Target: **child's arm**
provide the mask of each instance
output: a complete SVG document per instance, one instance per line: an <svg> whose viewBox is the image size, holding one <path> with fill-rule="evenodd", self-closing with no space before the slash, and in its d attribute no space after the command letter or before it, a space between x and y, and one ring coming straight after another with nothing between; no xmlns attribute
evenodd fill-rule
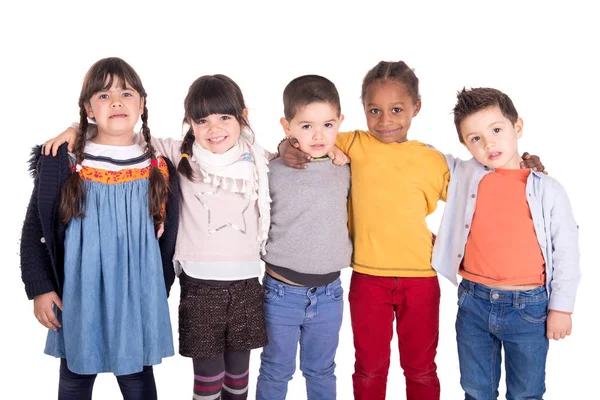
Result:
<svg viewBox="0 0 600 400"><path fill-rule="evenodd" d="M535 171L544 172L546 175L545 168L537 155L531 155L525 151L522 156L523 161L520 164L521 169L532 169ZM445 154L446 159L450 173L451 175L454 169L461 160L462 159L457 158L450 154Z"/></svg>
<svg viewBox="0 0 600 400"><path fill-rule="evenodd" d="M52 263L47 249L40 219L38 206L39 178L38 172L43 162L41 155L41 149L37 148L32 153L30 161L30 170L35 175L34 186L27 209L21 235L20 249L21 273L27 295L30 299L34 299L34 314L40 323L49 329L57 330L60 325L51 305L55 304L62 309L61 300L56 292L52 277L51 267Z"/></svg>
<svg viewBox="0 0 600 400"><path fill-rule="evenodd" d="M557 181L552 181L553 187L552 198L553 202L550 214L550 228L547 234L551 234L552 256L553 264L552 279L550 283L551 291L548 309L550 310L547 322L547 337L556 339L563 338L571 332L571 315L574 305L577 287L581 276L579 262L579 249L578 226L574 218L568 197L563 187Z"/></svg>
<svg viewBox="0 0 600 400"><path fill-rule="evenodd" d="M309 154L305 153L299 149L299 144L296 138L290 138L288 139L284 139L278 146L279 157L281 157L286 165L293 168L302 169L307 167L306 163L310 162L312 158ZM340 166L348 164L350 161L349 157L338 147L334 146L331 151L327 154L334 164Z"/></svg>
<svg viewBox="0 0 600 400"><path fill-rule="evenodd" d="M48 140L44 143L43 147L45 155L57 156L58 148L64 143L68 143L68 151L73 151L73 144L77 135L78 123L73 123L70 127L54 138ZM176 165L181 157L180 151L181 141L169 138L164 139L153 137L151 139L152 146L163 155L171 159ZM134 136L134 142L144 147L145 143L143 136L137 132ZM93 124L88 125L88 137L92 137L95 136L97 127Z"/></svg>

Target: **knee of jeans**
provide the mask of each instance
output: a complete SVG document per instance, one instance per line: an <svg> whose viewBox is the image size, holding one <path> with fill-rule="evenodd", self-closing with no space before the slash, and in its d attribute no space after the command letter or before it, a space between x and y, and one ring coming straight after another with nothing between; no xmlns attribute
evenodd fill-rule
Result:
<svg viewBox="0 0 600 400"><path fill-rule="evenodd" d="M275 363L270 361L266 363L263 359L259 371L259 379L265 379L273 381L277 381L286 382L291 380L295 372L296 368L295 363Z"/></svg>
<svg viewBox="0 0 600 400"><path fill-rule="evenodd" d="M318 365L306 363L301 361L300 364L300 369L305 377L324 379L333 376L335 373L335 369L336 365L334 361L328 364Z"/></svg>

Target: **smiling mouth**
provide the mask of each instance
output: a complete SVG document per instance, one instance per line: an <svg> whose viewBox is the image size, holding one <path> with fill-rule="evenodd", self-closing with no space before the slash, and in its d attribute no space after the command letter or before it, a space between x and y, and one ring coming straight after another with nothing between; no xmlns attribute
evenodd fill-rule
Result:
<svg viewBox="0 0 600 400"><path fill-rule="evenodd" d="M399 128L397 129L389 130L376 130L377 133L382 136L391 136L398 132L401 129Z"/></svg>
<svg viewBox="0 0 600 400"><path fill-rule="evenodd" d="M226 136L221 136L223 137L219 137L209 138L208 141L212 143L219 143L223 141L228 137Z"/></svg>

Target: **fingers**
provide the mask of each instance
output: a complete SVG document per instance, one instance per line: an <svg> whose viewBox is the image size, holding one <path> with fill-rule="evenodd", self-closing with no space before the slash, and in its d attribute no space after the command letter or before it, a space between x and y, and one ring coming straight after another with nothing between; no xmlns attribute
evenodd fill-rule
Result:
<svg viewBox="0 0 600 400"><path fill-rule="evenodd" d="M296 163L288 164L286 163L287 166L297 169L304 169L308 167L308 165L304 163Z"/></svg>
<svg viewBox="0 0 600 400"><path fill-rule="evenodd" d="M51 309L46 312L46 316L50 324L49 328L54 330L57 331L61 326L61 325L56 315Z"/></svg>
<svg viewBox="0 0 600 400"><path fill-rule="evenodd" d="M60 326L61 326L54 312L50 309L51 310L43 310L35 315L39 322L45 327L54 331L57 331Z"/></svg>
<svg viewBox="0 0 600 400"><path fill-rule="evenodd" d="M62 311L62 301L58 295L56 293L52 298L52 302Z"/></svg>
<svg viewBox="0 0 600 400"><path fill-rule="evenodd" d="M524 152L522 156L523 159L528 159L532 156L527 152Z"/></svg>
<svg viewBox="0 0 600 400"><path fill-rule="evenodd" d="M292 146L297 149L301 146L300 145L297 139L293 137L291 137L287 139L289 140L289 141Z"/></svg>
<svg viewBox="0 0 600 400"><path fill-rule="evenodd" d="M558 330L554 331L550 329L548 329L546 334L547 338L551 340L552 339L558 341L558 340L566 338L566 336L570 335L570 329L566 330Z"/></svg>
<svg viewBox="0 0 600 400"><path fill-rule="evenodd" d="M42 147L43 153L43 154L47 156L50 155L52 148L52 146L54 139L50 139L44 143Z"/></svg>
<svg viewBox="0 0 600 400"><path fill-rule="evenodd" d="M157 232L157 239L159 239L162 235L164 232L164 223L161 223L161 224L158 231Z"/></svg>

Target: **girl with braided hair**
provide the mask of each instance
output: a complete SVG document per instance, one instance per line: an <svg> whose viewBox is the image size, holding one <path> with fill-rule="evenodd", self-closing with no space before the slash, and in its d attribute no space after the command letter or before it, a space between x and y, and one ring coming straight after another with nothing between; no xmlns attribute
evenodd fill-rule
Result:
<svg viewBox="0 0 600 400"><path fill-rule="evenodd" d="M95 63L86 74L79 99L81 129L75 139L72 154L62 145L57 157L43 156L39 148L34 150L31 165L35 183L23 228L21 244L21 268L27 294L34 302L34 312L41 324L49 328L45 353L60 358L59 399L91 399L96 373L111 372L115 374L125 400L157 399L152 366L174 353L167 296L174 279L172 259L178 223L178 187L176 171L167 158L157 157L148 126L147 96L138 74L121 58L106 58ZM141 118L144 146L134 143L134 126Z"/></svg>

